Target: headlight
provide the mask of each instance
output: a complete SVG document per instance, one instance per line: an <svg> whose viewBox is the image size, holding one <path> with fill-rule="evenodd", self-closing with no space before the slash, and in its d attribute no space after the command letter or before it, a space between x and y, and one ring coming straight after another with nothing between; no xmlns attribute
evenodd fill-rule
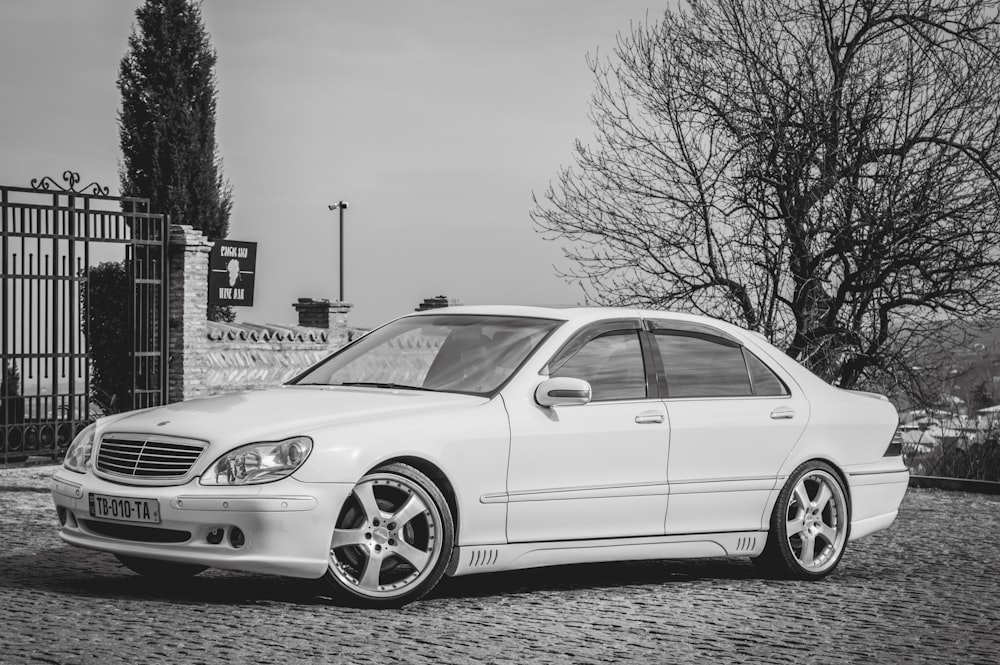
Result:
<svg viewBox="0 0 1000 665"><path fill-rule="evenodd" d="M211 465L202 475L200 481L204 485L242 485L268 483L287 477L300 467L305 461L312 449L312 439L301 436L278 442L267 442L250 444L236 449L224 455Z"/></svg>
<svg viewBox="0 0 1000 665"><path fill-rule="evenodd" d="M93 449L96 424L92 423L79 432L67 450L64 460L64 468L77 473L85 473Z"/></svg>

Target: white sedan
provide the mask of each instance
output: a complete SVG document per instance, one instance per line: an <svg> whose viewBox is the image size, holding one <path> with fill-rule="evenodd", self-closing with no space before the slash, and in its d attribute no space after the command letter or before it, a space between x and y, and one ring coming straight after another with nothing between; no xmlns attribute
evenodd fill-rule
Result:
<svg viewBox="0 0 1000 665"><path fill-rule="evenodd" d="M770 571L808 580L824 577L836 568L848 542L891 525L908 484L893 405L882 396L833 388L754 334L711 318L632 309L500 307L441 308L398 318L353 342L279 388L195 400L107 417L84 429L72 444L52 484L62 540L73 545L112 553L135 572L164 578L195 574L208 567L325 579L331 589L354 604L380 607L401 605L425 594L446 574L450 576L581 562L702 557L750 557Z"/></svg>

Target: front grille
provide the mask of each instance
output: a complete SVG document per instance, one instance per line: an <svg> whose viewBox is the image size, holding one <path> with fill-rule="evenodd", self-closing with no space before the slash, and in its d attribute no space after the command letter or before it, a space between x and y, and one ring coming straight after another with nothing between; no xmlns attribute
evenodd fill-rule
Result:
<svg viewBox="0 0 1000 665"><path fill-rule="evenodd" d="M186 440L171 440L164 437L149 437L111 434L103 436L98 452L96 465L98 470L107 474L129 478L152 480L169 480L182 478L187 475L206 447L206 443Z"/></svg>

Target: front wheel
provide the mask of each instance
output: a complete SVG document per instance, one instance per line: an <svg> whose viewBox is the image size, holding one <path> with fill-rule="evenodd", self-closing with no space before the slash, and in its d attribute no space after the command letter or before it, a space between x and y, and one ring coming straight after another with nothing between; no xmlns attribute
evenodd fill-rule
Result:
<svg viewBox="0 0 1000 665"><path fill-rule="evenodd" d="M338 595L357 605L369 607L397 607L422 597L437 584L449 563L454 543L454 524L451 512L441 491L426 475L410 465L395 463L377 469L360 480L345 503L336 522L330 549L329 569L324 578Z"/></svg>
<svg viewBox="0 0 1000 665"><path fill-rule="evenodd" d="M131 556L116 554L116 558L125 566L134 572L144 576L164 581L182 579L196 575L207 569L207 567L193 564L186 564Z"/></svg>
<svg viewBox="0 0 1000 665"><path fill-rule="evenodd" d="M844 487L839 477L830 465L819 461L811 461L803 464L794 471L779 494L772 513L767 541L763 554L754 562L766 569L800 579L819 579L833 572L843 555L848 538L850 524L849 505Z"/></svg>

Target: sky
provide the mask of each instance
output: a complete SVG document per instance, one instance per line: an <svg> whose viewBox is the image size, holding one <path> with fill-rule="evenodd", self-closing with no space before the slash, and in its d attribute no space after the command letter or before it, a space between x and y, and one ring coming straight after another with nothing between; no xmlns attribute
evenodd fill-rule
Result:
<svg viewBox="0 0 1000 665"><path fill-rule="evenodd" d="M670 0L425 0L366 2L339 0L206 0L202 5L204 22L218 55L217 143L235 197L229 238L259 243L254 307L236 308L237 320L256 323L295 323L293 304L298 297L339 298L338 215L327 206L346 199L343 298L354 305L349 324L367 328L412 310L422 299L443 294L464 304L573 304L583 301L582 289L558 276L557 267L566 268L558 242L543 239L531 222L532 192L540 196L562 167L572 165L574 140L590 141L594 131L587 114L594 83L585 56L611 54L617 34L634 22L659 19ZM118 193L118 68L140 2L120 0L15 0L0 9L0 74L4 103L0 108L0 183L26 187L32 179L77 170L82 184L97 182Z"/></svg>

